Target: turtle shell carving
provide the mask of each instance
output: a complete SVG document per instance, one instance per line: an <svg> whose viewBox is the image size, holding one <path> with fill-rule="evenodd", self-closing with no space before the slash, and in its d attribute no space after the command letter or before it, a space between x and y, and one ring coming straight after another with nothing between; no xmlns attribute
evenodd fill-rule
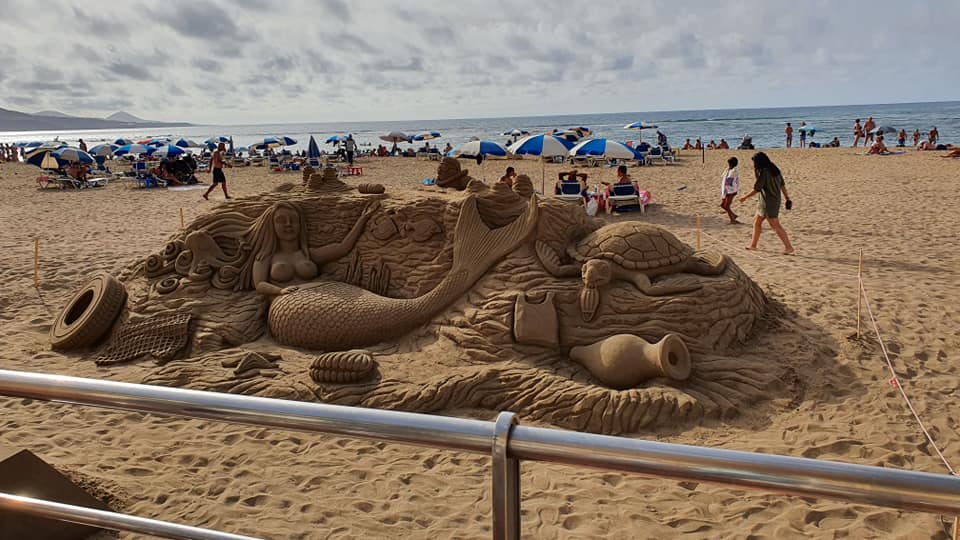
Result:
<svg viewBox="0 0 960 540"><path fill-rule="evenodd" d="M568 254L575 260L582 263L592 259L604 259L613 261L627 269L634 270L645 270L677 264L692 257L695 251L665 229L641 222L627 221L605 226L595 231L568 248Z"/></svg>

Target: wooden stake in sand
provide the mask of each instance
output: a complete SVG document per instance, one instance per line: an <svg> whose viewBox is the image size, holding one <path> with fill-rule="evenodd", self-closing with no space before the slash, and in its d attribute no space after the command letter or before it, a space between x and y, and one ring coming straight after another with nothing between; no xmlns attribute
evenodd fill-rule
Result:
<svg viewBox="0 0 960 540"><path fill-rule="evenodd" d="M183 229L185 227L184 222L184 214L182 206L179 210L180 215L180 219L181 229Z"/></svg>
<svg viewBox="0 0 960 540"><path fill-rule="evenodd" d="M701 249L701 217L698 213L696 216L696 247L698 251Z"/></svg>
<svg viewBox="0 0 960 540"><path fill-rule="evenodd" d="M953 537L952 535L953 540L957 540L960 539L960 517L955 517L954 521L953 532Z"/></svg>
<svg viewBox="0 0 960 540"><path fill-rule="evenodd" d="M38 268L39 248L39 239L35 237L34 262L34 285L37 290L39 287L39 272Z"/></svg>
<svg viewBox="0 0 960 540"><path fill-rule="evenodd" d="M861 338L861 322L862 300L862 248L860 248L859 253L858 272L857 295L857 338Z"/></svg>

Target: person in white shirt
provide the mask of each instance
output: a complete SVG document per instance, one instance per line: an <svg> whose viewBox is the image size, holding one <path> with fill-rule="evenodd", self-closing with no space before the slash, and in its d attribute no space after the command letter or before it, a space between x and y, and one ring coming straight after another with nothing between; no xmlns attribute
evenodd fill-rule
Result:
<svg viewBox="0 0 960 540"><path fill-rule="evenodd" d="M726 212L730 220L730 224L736 224L740 223L737 219L738 216L731 210L731 204L738 193L740 185L738 169L738 161L736 157L730 157L727 162L729 167L723 172L721 186L721 194L722 200L720 205Z"/></svg>

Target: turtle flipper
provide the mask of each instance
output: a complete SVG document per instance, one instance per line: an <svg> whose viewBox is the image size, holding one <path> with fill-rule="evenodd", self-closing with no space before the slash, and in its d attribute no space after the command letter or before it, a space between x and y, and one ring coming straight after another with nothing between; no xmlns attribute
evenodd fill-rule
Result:
<svg viewBox="0 0 960 540"><path fill-rule="evenodd" d="M719 275L725 271L727 263L727 257L719 252L705 250L701 250L694 253L690 259L687 267L684 271L701 275Z"/></svg>
<svg viewBox="0 0 960 540"><path fill-rule="evenodd" d="M536 252L541 263L548 272L556 277L580 277L581 269L581 264L561 264L560 258L556 251L543 241L538 240L535 245Z"/></svg>

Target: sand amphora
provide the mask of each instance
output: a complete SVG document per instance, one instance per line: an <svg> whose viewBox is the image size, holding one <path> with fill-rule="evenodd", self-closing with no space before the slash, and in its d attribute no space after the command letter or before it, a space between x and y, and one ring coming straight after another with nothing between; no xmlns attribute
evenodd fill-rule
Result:
<svg viewBox="0 0 960 540"><path fill-rule="evenodd" d="M606 386L620 390L632 388L649 379L665 377L676 380L685 380L691 374L691 363L690 354L683 340L675 334L669 334L653 345L640 337L630 334L618 334L587 346L573 347L570 352L571 359L585 367L596 378Z"/></svg>

